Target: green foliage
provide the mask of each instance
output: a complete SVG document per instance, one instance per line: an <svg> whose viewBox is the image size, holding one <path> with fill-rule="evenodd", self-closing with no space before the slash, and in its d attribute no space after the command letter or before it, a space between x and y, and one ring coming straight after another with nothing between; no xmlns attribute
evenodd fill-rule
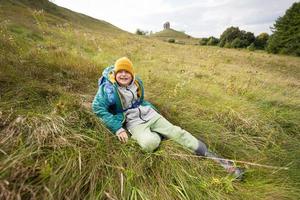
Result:
<svg viewBox="0 0 300 200"><path fill-rule="evenodd" d="M237 27L229 27L224 31L220 37L220 39L219 46L222 47L230 47L228 46L235 48L245 48L255 41L255 37L253 33L244 31L245 30L241 30Z"/></svg>
<svg viewBox="0 0 300 200"><path fill-rule="evenodd" d="M242 41L242 46L240 47L244 48L248 46L255 41L255 37L253 33L244 31L241 31L240 36L240 37Z"/></svg>
<svg viewBox="0 0 300 200"><path fill-rule="evenodd" d="M232 48L232 47L231 43L227 42L226 42L224 46L226 48Z"/></svg>
<svg viewBox="0 0 300 200"><path fill-rule="evenodd" d="M263 33L259 34L255 39L255 43L254 41L255 47L255 48L260 49L265 49L269 38L269 34L265 33Z"/></svg>
<svg viewBox="0 0 300 200"><path fill-rule="evenodd" d="M234 48L239 48L243 47L243 43L241 39L239 38L235 38L231 43L231 47Z"/></svg>
<svg viewBox="0 0 300 200"><path fill-rule="evenodd" d="M176 38L189 38L190 36L181 31L179 31L169 28L171 29L164 29L163 31L157 32L152 35L154 37L160 37L167 38L165 37Z"/></svg>
<svg viewBox="0 0 300 200"><path fill-rule="evenodd" d="M147 35L148 33L148 31L144 31L140 29L137 29L136 32L137 35Z"/></svg>
<svg viewBox="0 0 300 200"><path fill-rule="evenodd" d="M199 44L202 45L207 45L207 42L210 40L207 38L202 38L199 40Z"/></svg>
<svg viewBox="0 0 300 200"><path fill-rule="evenodd" d="M166 41L170 43L175 43L175 39L174 38L170 38Z"/></svg>
<svg viewBox="0 0 300 200"><path fill-rule="evenodd" d="M252 43L246 48L250 51L254 51L256 48L255 44L253 43Z"/></svg>
<svg viewBox="0 0 300 200"><path fill-rule="evenodd" d="M218 45L219 41L219 39L212 36L208 38L207 45L211 46L215 46Z"/></svg>
<svg viewBox="0 0 300 200"><path fill-rule="evenodd" d="M219 45L220 47L224 47L226 43L232 43L233 40L237 38L239 38L240 34L240 31L238 27L230 27L228 28L222 33L220 37L220 41Z"/></svg>
<svg viewBox="0 0 300 200"><path fill-rule="evenodd" d="M169 38L175 39L175 44L177 39L178 42L179 40L181 45L184 41L185 44L190 44L194 45L199 43L198 39L194 38L189 35L188 35L181 31L179 31L169 28L170 29L165 29L161 31L150 35L150 36L158 39L162 41L168 41Z"/></svg>
<svg viewBox="0 0 300 200"><path fill-rule="evenodd" d="M300 23L300 2L296 2L288 9L283 17L279 17L276 21L273 28L273 33L270 38L268 42L267 51L273 53L280 53L293 55L300 56L300 33L299 35L300 29L299 31Z"/></svg>

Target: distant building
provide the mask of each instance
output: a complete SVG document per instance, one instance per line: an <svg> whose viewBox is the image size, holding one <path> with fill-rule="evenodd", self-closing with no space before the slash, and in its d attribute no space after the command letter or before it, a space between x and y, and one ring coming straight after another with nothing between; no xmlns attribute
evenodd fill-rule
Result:
<svg viewBox="0 0 300 200"><path fill-rule="evenodd" d="M163 24L164 29L170 29L170 24L171 23L167 22Z"/></svg>

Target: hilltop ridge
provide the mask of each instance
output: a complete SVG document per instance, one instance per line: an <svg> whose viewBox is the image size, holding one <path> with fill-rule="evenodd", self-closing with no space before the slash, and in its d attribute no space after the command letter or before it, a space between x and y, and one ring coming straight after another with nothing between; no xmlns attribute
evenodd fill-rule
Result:
<svg viewBox="0 0 300 200"><path fill-rule="evenodd" d="M150 35L150 37L157 38L160 40L164 41L168 41L168 40L172 39L176 40L177 43L192 44L197 44L199 43L199 39L193 37L189 35L188 35L182 31L178 31L174 29L170 28L168 28Z"/></svg>
<svg viewBox="0 0 300 200"><path fill-rule="evenodd" d="M66 23L72 23L75 27L80 28L88 28L92 30L106 31L108 32L110 31L113 35L114 33L127 32L105 21L96 19L86 15L72 11L68 9L59 6L47 0L41 0L37 1L33 0L8 0L1 3L2 8L1 14L7 16L3 19L11 19L12 21L20 23L24 25L28 25L30 23L36 23L35 19L31 16L34 11L43 11L48 16L44 18L48 24L53 26L60 25ZM16 16L13 12L17 12Z"/></svg>

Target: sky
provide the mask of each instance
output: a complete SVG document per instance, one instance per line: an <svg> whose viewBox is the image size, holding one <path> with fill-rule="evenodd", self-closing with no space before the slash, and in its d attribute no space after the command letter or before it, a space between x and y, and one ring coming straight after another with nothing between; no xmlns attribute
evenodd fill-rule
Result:
<svg viewBox="0 0 300 200"><path fill-rule="evenodd" d="M74 11L88 15L97 19L103 20L112 24L122 29L133 33L138 29L155 32L162 31L164 22L169 21L172 28L179 31L185 31L185 33L195 37L207 37L212 36L219 37L225 29L231 26L237 26L242 30L249 31L257 35L263 32L271 33L270 28L278 17L284 15L286 10L295 2L300 2L295 0L125 0L51 0L51 2Z"/></svg>

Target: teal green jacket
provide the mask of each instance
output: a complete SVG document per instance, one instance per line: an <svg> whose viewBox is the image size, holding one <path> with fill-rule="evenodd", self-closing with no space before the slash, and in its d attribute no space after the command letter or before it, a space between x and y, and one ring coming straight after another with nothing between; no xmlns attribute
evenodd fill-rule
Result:
<svg viewBox="0 0 300 200"><path fill-rule="evenodd" d="M93 101L92 106L93 111L101 120L111 132L115 134L120 128L124 127L125 120L125 116L124 114L126 110L124 108L117 88L118 85L115 79L114 71L113 70L113 66L109 66L103 71L102 76L99 81L99 86L98 91ZM139 98L139 105L146 106L150 106L156 110L154 106L149 102L144 100L144 89L142 81L139 77L135 76L133 80L138 87L137 94Z"/></svg>

